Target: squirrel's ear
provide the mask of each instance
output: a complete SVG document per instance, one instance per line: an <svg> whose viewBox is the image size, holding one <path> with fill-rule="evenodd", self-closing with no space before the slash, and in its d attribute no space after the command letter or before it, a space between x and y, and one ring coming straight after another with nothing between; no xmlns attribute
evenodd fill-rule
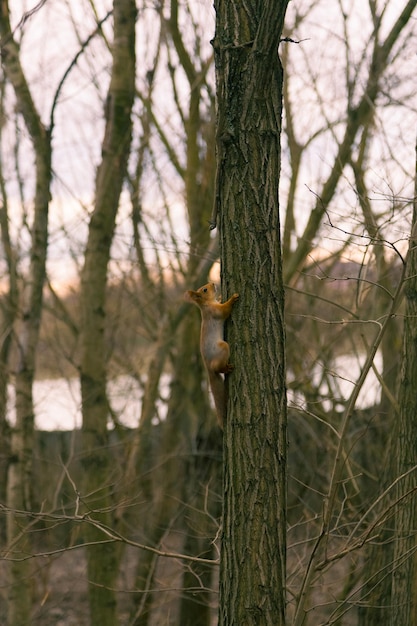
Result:
<svg viewBox="0 0 417 626"><path fill-rule="evenodd" d="M201 295L197 292L199 291L194 291L191 289L187 290L184 295L184 299L188 302L192 302L192 304L196 304L197 301L201 300Z"/></svg>

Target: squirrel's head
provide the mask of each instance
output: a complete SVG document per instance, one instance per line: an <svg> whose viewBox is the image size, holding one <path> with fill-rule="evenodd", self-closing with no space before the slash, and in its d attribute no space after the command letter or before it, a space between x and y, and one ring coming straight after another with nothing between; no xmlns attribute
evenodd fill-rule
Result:
<svg viewBox="0 0 417 626"><path fill-rule="evenodd" d="M202 286L196 291L188 290L184 295L184 299L189 302L196 303L194 304L200 305L205 303L214 301L216 294L216 289L214 283L209 283Z"/></svg>

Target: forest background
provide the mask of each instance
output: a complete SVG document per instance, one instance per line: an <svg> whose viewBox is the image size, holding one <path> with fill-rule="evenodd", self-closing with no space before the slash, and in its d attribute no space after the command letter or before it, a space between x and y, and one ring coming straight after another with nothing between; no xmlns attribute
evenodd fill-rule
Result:
<svg viewBox="0 0 417 626"><path fill-rule="evenodd" d="M217 623L222 497L222 432L218 429L199 352L199 316L183 302L183 291L220 278L218 233L209 229L215 192L216 92L212 44L216 19L210 2L45 1L2 3L0 14L2 65L0 88L1 300L0 399L0 536L2 548L0 618L11 626L27 624L173 624L204 626ZM288 408L287 559L287 620L289 624L388 624L400 606L410 606L410 572L415 556L415 472L417 457L412 444L417 413L406 393L416 376L404 364L412 363L415 332L407 298L415 288L412 258L415 216L416 58L416 2L340 0L336 2L295 0L288 5L279 51L284 72L281 168L279 184L283 270L286 292L286 349ZM64 384L73 397L71 422L55 414L56 432L42 431L38 388L44 407ZM245 285L256 300L257 284Z"/></svg>

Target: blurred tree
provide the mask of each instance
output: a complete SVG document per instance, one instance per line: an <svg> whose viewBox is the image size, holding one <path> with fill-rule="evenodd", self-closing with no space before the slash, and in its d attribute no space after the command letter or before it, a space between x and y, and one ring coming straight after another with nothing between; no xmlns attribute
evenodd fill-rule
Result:
<svg viewBox="0 0 417 626"><path fill-rule="evenodd" d="M171 314L163 286L166 279L162 272L159 288L151 279L142 260L142 248L138 239L137 252L143 282L151 299L158 300L167 312L159 317L160 331L145 390L140 424L129 459L130 470L128 481L134 472L143 477L141 485L151 502L142 530L152 545L158 546L171 526L182 535L185 552L210 558L213 553L213 540L217 530L216 521L219 515L219 468L221 438L206 393L201 392L206 379L198 350L200 318L191 312L184 323L184 306L176 316ZM161 37L151 75L141 95L145 111L141 121L146 137L151 127L160 140L180 181L189 232L189 251L186 262L182 261L178 247L173 280L182 285L198 286L198 282L207 282L207 276L216 260L218 246L216 240L210 241L209 223L214 185L214 94L206 77L212 61L212 54L203 43L191 9L173 0L167 4L167 14L159 14ZM179 610L181 624L206 625L210 623L210 588L213 572L208 563L184 567L184 579ZM158 102L153 91L160 58L165 53L169 59L165 90L171 90L180 122L175 132L181 132L183 142L179 146L157 117ZM149 623L153 595L145 590L152 586L155 556L146 552L138 560L136 584L141 593L137 595L132 623L143 625ZM166 420L156 429L152 426L160 378L164 364L169 358L171 378ZM141 195L138 189L147 182L143 178L143 155L140 151L132 197L136 232L144 214L137 200ZM185 18L188 22L188 38L179 23ZM184 100L178 97L178 89L186 93ZM193 46L186 40L192 36ZM168 208L169 220L172 209Z"/></svg>
<svg viewBox="0 0 417 626"><path fill-rule="evenodd" d="M131 141L131 114L135 92L135 41L136 5L134 0L115 0L113 7L113 33L111 78L106 103L106 123L102 149L102 160L97 171L95 204L91 216L82 272L80 297L81 309L80 368L83 419L82 436L84 476L83 487L83 502L89 515L108 526L112 526L112 499L113 483L117 479L109 452L109 403L106 390L107 374L107 359L105 339L106 305L106 292L110 254L122 188L126 173ZM101 542L102 532L92 524L86 524L87 555L91 624L103 626L117 624L115 586L118 570L117 550L113 542Z"/></svg>
<svg viewBox="0 0 417 626"><path fill-rule="evenodd" d="M8 392L8 385L10 381L10 361L13 333L18 307L17 260L10 232L10 212L2 161L0 161L0 184L2 205L0 209L0 225L1 239L6 265L5 275L3 279L7 282L7 288L1 299L0 318L1 328L0 332L2 339L0 349L0 502L7 502L7 485L8 469L11 458L10 439L11 431L7 416ZM6 541L6 528L2 525L0 532L0 541ZM5 99L1 98L1 106L3 107Z"/></svg>
<svg viewBox="0 0 417 626"><path fill-rule="evenodd" d="M0 10L1 55L4 72L13 89L17 106L22 116L30 137L35 161L35 190L33 200L33 216L31 224L30 261L23 288L18 297L16 283L16 268L9 238L7 205L4 201L4 187L3 183L2 234L8 261L10 281L8 323L16 322L15 330L18 358L15 375L16 418L11 437L11 462L9 466L7 503L10 510L7 529L8 542L13 548L13 558L10 565L9 612L9 626L15 626L30 623L31 598L29 585L22 585L22 580L29 578L30 563L18 557L30 552L30 535L21 532L29 520L23 513L33 509L32 460L34 421L33 388L35 373L35 361L43 303L43 289L45 278L48 235L48 215L51 179L51 129L47 129L41 120L20 62L18 43L14 39L10 24L10 14L8 2L2 2ZM6 332L3 357L7 359L10 326ZM17 315L17 297L20 301Z"/></svg>
<svg viewBox="0 0 417 626"><path fill-rule="evenodd" d="M390 600L384 585L391 583L385 574L393 559L383 538L360 551L366 541L361 533L370 532L377 518L382 520L391 497L385 490L397 476L387 469L392 451L389 440L397 414L396 396L400 358L401 316L396 316L401 286L401 254L406 233L406 213L409 202L411 178L392 149L387 117L397 99L404 115L412 107L407 86L411 69L403 63L403 73L393 78L393 68L408 44L416 2L380 3L371 0L346 10L344 3L339 1L328 21L323 19L324 3L290 6L285 34L302 40L299 45L286 48L283 56L285 73L284 102L285 113L283 194L287 200L283 238L285 251L284 272L289 289L287 325L287 358L291 401L298 414L290 429L290 543L306 541L302 569L299 565L300 552L289 553L291 594L295 590L297 599L288 607L295 624L308 623L311 607L324 599L318 595L328 588L329 608L334 590L330 591L332 565L345 555L346 580L340 587L339 606L329 609L328 618L333 623L359 602L362 623L369 626L373 607ZM381 399L365 412L360 411L357 392L370 365L377 373ZM322 29L329 34L325 48L313 57L308 54L309 44L302 35L314 42ZM361 519L356 538L347 532L344 551L337 546L345 534L340 522ZM342 376L356 384L347 402ZM409 154L409 143L400 139L396 144ZM378 347L382 368L371 361ZM358 374L353 374L351 362L358 358ZM363 601L358 600L358 583L362 582ZM344 287L343 280L357 283L355 288ZM301 100L305 104L304 115L299 115ZM331 546L335 552L330 560L327 553ZM375 609L375 620L381 619L381 612ZM346 372L341 371L346 361L350 363Z"/></svg>

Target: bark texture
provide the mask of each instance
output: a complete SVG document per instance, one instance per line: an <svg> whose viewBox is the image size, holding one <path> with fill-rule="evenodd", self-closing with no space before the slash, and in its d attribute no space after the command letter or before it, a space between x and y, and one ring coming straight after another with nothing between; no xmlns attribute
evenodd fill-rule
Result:
<svg viewBox="0 0 417 626"><path fill-rule="evenodd" d="M285 623L286 421L283 292L278 194L280 155L282 71L278 55L278 48L287 2L216 2L217 19L214 43L218 100L218 123L217 146L218 166L216 194L221 247L223 301L234 292L241 294L228 326L231 360L236 369L228 378L229 398L224 440L224 500L220 582L220 625L280 625Z"/></svg>

